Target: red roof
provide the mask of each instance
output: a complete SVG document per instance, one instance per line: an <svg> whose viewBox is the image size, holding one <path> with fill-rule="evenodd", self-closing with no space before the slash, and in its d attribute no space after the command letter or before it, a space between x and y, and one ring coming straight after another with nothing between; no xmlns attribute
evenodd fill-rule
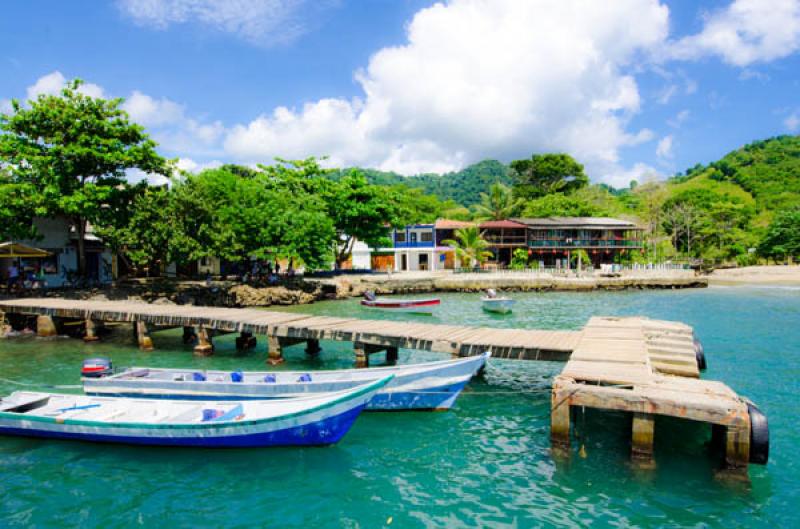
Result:
<svg viewBox="0 0 800 529"><path fill-rule="evenodd" d="M435 229L458 229L475 226L475 224L471 222L443 219L437 219L435 223Z"/></svg>
<svg viewBox="0 0 800 529"><path fill-rule="evenodd" d="M521 223L509 220L492 220L483 222L478 226L482 229L489 228L523 229L527 227L526 225Z"/></svg>

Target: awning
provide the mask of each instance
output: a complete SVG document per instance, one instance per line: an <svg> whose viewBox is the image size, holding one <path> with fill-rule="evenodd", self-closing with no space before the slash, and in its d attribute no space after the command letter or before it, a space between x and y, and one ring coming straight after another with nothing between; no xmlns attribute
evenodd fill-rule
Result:
<svg viewBox="0 0 800 529"><path fill-rule="evenodd" d="M41 258L48 257L51 253L45 250L25 245L20 243L10 242L0 243L0 258Z"/></svg>

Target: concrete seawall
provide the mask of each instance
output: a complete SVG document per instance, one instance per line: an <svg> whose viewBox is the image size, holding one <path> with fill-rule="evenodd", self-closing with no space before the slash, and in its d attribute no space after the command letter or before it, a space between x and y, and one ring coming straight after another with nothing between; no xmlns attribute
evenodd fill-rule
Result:
<svg viewBox="0 0 800 529"><path fill-rule="evenodd" d="M336 288L337 297L359 296L369 289L381 294L401 294L443 292L475 292L490 288L509 291L581 291L604 290L703 288L708 286L708 278L695 276L692 271L682 272L671 271L663 273L652 273L611 277L602 277L598 275L580 277L543 274L506 273L462 274L416 273L410 274L344 276L322 281Z"/></svg>

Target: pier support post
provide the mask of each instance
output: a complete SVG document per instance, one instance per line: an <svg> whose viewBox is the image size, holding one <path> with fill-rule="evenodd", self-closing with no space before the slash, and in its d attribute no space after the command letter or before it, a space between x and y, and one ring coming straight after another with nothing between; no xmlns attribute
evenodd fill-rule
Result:
<svg viewBox="0 0 800 529"><path fill-rule="evenodd" d="M235 341L237 350L242 350L255 348L257 344L257 339L251 332L241 332L239 337L237 337Z"/></svg>
<svg viewBox="0 0 800 529"><path fill-rule="evenodd" d="M197 337L197 342L193 349L195 356L209 356L213 354L214 348L211 334L208 329L201 325L194 330Z"/></svg>
<svg viewBox="0 0 800 529"><path fill-rule="evenodd" d="M748 479L748 468L750 453L750 425L749 424L736 424L727 427L725 439L725 473L733 477Z"/></svg>
<svg viewBox="0 0 800 529"><path fill-rule="evenodd" d="M571 393L557 377L554 381L551 396L551 444L553 448L569 451L570 445L570 400Z"/></svg>
<svg viewBox="0 0 800 529"><path fill-rule="evenodd" d="M369 367L369 359L368 355L367 344L360 342L354 342L354 349L356 364L356 368L364 368Z"/></svg>
<svg viewBox="0 0 800 529"><path fill-rule="evenodd" d="M276 365L284 362L285 361L282 354L282 345L280 339L276 336L271 336L271 335L267 337L268 345L268 357L267 362L272 365Z"/></svg>
<svg viewBox="0 0 800 529"><path fill-rule="evenodd" d="M321 352L321 348L318 339L310 339L305 343L307 343L305 351L308 355L313 356L317 356Z"/></svg>
<svg viewBox="0 0 800 529"><path fill-rule="evenodd" d="M146 322L140 321L134 321L134 331L136 340L141 351L151 351L154 349L152 340L150 336L149 330Z"/></svg>
<svg viewBox="0 0 800 529"><path fill-rule="evenodd" d="M396 365L398 360L398 347L386 347L386 363L389 365Z"/></svg>
<svg viewBox="0 0 800 529"><path fill-rule="evenodd" d="M57 330L54 321L52 317L48 315L39 315L37 318L37 336L42 337L50 337L57 336Z"/></svg>
<svg viewBox="0 0 800 529"><path fill-rule="evenodd" d="M98 322L96 322L90 318L85 320L85 334L83 338L84 342L92 342L100 340L97 334Z"/></svg>
<svg viewBox="0 0 800 529"><path fill-rule="evenodd" d="M634 412L632 424L632 437L631 456L633 460L642 463L652 463L653 459L654 434L655 420L654 415L644 413Z"/></svg>
<svg viewBox="0 0 800 529"><path fill-rule="evenodd" d="M183 336L182 338L184 345L187 345L196 343L198 337L194 327L190 326L183 326Z"/></svg>

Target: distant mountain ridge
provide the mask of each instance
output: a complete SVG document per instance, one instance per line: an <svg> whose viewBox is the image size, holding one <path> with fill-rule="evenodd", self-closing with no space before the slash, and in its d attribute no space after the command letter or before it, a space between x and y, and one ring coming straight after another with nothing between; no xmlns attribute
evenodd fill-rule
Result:
<svg viewBox="0 0 800 529"><path fill-rule="evenodd" d="M512 179L509 167L496 160L483 160L459 171L441 174L428 173L411 176L404 176L394 172L389 172L370 169L356 168L364 174L370 183L381 185L404 185L422 190L427 194L432 194L444 201L450 199L464 206L468 207L480 202L480 193L486 192L491 185L497 182L512 186ZM332 173L332 178L339 178L353 169L347 168Z"/></svg>

